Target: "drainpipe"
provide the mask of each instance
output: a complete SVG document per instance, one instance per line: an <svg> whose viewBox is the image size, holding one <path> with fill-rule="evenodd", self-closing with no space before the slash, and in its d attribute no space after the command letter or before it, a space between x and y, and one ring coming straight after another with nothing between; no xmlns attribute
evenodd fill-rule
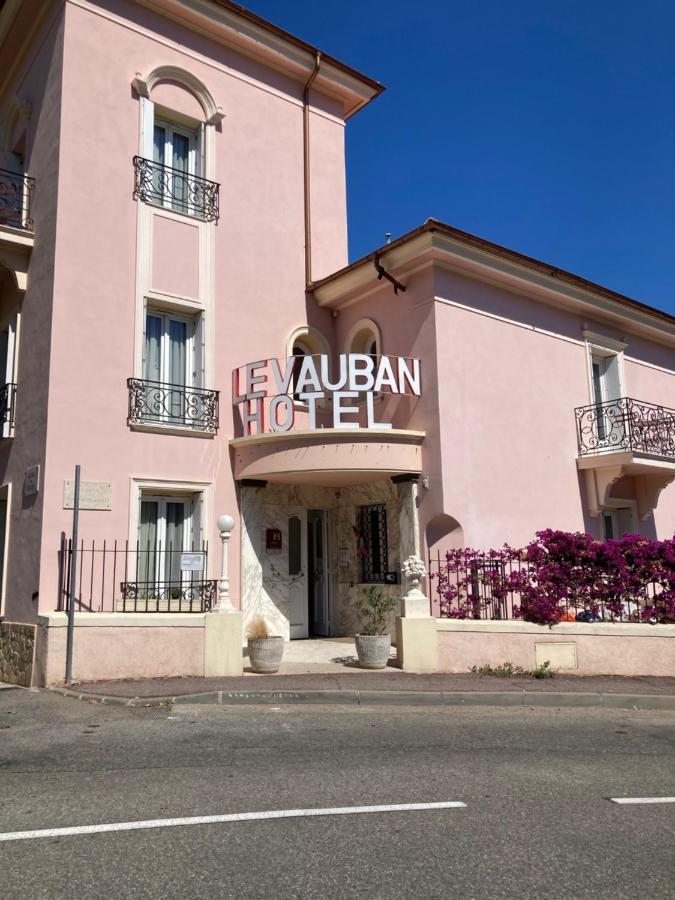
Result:
<svg viewBox="0 0 675 900"><path fill-rule="evenodd" d="M309 96L311 87L318 74L321 61L321 52L317 50L315 54L315 61L314 68L304 88L303 95L303 146L304 168L304 213L305 235L305 280L307 288L311 283L312 266L311 251L311 208L310 185L310 152L309 129Z"/></svg>
<svg viewBox="0 0 675 900"><path fill-rule="evenodd" d="M382 280L383 277L393 285L395 294L406 291L406 286L401 283L397 279L384 269L384 267L381 262L381 255L376 252L373 262L378 274L378 280Z"/></svg>

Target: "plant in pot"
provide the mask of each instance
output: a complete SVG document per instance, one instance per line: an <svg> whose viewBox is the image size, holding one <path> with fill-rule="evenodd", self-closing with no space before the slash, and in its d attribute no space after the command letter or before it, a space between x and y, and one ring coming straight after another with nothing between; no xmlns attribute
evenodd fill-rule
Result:
<svg viewBox="0 0 675 900"><path fill-rule="evenodd" d="M257 616L251 621L246 632L250 665L254 672L264 674L272 674L278 672L283 654L284 642L283 637L270 635L266 620L261 616Z"/></svg>
<svg viewBox="0 0 675 900"><path fill-rule="evenodd" d="M382 669L386 667L391 647L391 635L388 629L388 616L397 608L398 598L387 593L375 585L370 585L362 590L361 597L355 602L355 612L361 629L355 636L355 645L360 667L370 669Z"/></svg>

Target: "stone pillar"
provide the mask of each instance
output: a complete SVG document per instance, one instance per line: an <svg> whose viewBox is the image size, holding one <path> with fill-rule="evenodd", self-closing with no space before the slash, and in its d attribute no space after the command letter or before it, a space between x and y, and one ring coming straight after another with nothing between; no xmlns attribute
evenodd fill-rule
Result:
<svg viewBox="0 0 675 900"><path fill-rule="evenodd" d="M436 673L438 666L438 642L436 620L431 615L430 601L419 587L420 580L410 580L402 577L404 592L401 598L401 615L396 618L397 665L405 671L424 673ZM392 476L392 482L397 486L398 498L401 564L411 556L421 559L421 546L417 503L419 474Z"/></svg>

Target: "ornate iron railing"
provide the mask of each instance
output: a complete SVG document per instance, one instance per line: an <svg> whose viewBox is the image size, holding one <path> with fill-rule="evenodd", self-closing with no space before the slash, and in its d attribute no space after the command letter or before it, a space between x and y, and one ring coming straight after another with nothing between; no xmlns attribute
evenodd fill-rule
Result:
<svg viewBox="0 0 675 900"><path fill-rule="evenodd" d="M77 568L75 590L75 611L94 612L158 613L165 612L188 613L207 612L216 605L218 581L208 578L208 543L192 544L189 551L160 543L144 548L137 542L131 544L127 541L89 541L80 540L77 549ZM57 610L66 611L69 607L72 558L73 554L72 542L62 535L58 553L59 571L59 584ZM193 570L195 558L201 561L199 571ZM189 557L190 569L183 569L184 558Z"/></svg>
<svg viewBox="0 0 675 900"><path fill-rule="evenodd" d="M0 388L0 423L3 431L14 426L15 410L16 384L12 383L8 383Z"/></svg>
<svg viewBox="0 0 675 900"><path fill-rule="evenodd" d="M219 217L219 184L189 173L161 164L140 156L134 156L135 177L134 198L145 202L159 205L208 221L217 221Z"/></svg>
<svg viewBox="0 0 675 900"><path fill-rule="evenodd" d="M627 398L575 408L579 456L625 450L675 459L675 410L662 406Z"/></svg>
<svg viewBox="0 0 675 900"><path fill-rule="evenodd" d="M127 382L129 393L128 424L158 424L183 426L212 433L217 432L219 424L219 392L180 385L156 382L141 379L129 378Z"/></svg>
<svg viewBox="0 0 675 900"><path fill-rule="evenodd" d="M215 606L217 594L217 580L191 580L186 583L166 582L121 582L121 598L118 602L118 611L129 612L208 612Z"/></svg>
<svg viewBox="0 0 675 900"><path fill-rule="evenodd" d="M35 179L21 174L11 172L0 168L0 224L31 231L33 230L33 221L31 217L31 197L35 184Z"/></svg>

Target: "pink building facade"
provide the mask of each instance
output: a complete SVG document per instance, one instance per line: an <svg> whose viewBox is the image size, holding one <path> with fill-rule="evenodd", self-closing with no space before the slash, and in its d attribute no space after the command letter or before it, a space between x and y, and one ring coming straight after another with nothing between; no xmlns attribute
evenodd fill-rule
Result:
<svg viewBox="0 0 675 900"><path fill-rule="evenodd" d="M229 591L245 622L260 613L286 638L352 634L353 602L366 582L400 593L397 576L404 558L437 554L450 547L525 544L542 527L586 531L599 538L637 532L651 538L673 537L675 520L675 318L625 297L432 220L357 262L348 265L344 133L348 119L380 94L380 84L227 2L23 0L0 10L0 349L5 378L0 470L1 613L7 651L25 659L23 678L39 683L62 680L75 464L82 470L76 676L82 678L208 673L208 611L217 606L222 552L217 516L228 513L236 520L229 543Z"/></svg>

